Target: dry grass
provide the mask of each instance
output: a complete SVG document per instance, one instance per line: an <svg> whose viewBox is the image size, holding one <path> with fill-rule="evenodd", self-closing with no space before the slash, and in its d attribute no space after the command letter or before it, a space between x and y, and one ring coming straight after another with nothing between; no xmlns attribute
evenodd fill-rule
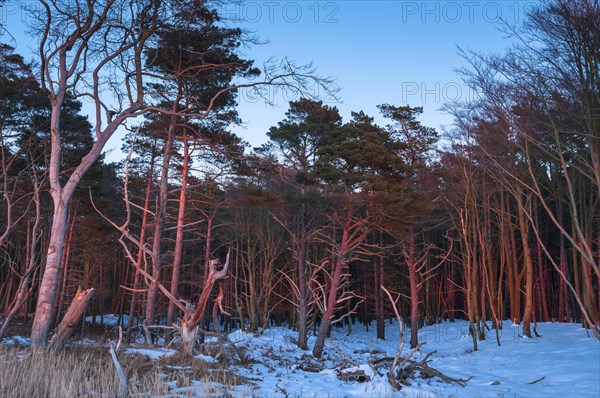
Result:
<svg viewBox="0 0 600 398"><path fill-rule="evenodd" d="M13 398L28 397L78 397L96 394L111 396L116 396L118 389L118 380L115 369L107 355L103 355L96 350L69 349L57 354L36 350L19 350L12 348L0 348L0 396Z"/></svg>
<svg viewBox="0 0 600 398"><path fill-rule="evenodd" d="M0 397L13 398L26 398L46 397L50 398L99 396L104 397L117 397L119 379L107 349L101 346L68 346L61 354L35 350L0 346ZM247 382L220 364L208 364L199 359L187 358L178 354L153 361L144 356L121 354L121 360L129 381L129 396L160 397L185 396L251 396L250 388L237 387Z"/></svg>

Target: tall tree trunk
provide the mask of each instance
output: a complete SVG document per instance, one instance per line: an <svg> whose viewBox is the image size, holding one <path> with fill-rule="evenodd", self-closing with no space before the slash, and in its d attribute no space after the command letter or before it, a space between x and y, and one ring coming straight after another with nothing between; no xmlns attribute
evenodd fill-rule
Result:
<svg viewBox="0 0 600 398"><path fill-rule="evenodd" d="M176 124L176 118L172 116L163 152L163 158L161 170L161 179L159 185L159 191L158 204L155 219L152 252L152 280L148 289L146 307L146 325L150 325L154 324L156 316L156 305L158 297L158 286L157 284L160 279L160 275L162 264L162 236L167 212L168 198L168 186L169 166L172 155ZM174 106L174 111L176 111L176 106Z"/></svg>
<svg viewBox="0 0 600 398"><path fill-rule="evenodd" d="M525 304L523 316L523 335L532 338L530 323L533 315L533 264L530 245L529 242L529 225L525 213L530 209L530 199L528 198L523 202L522 194L519 190L516 194L518 203L517 207L523 254L523 263L526 281L525 282Z"/></svg>
<svg viewBox="0 0 600 398"><path fill-rule="evenodd" d="M340 285L344 267L345 267L341 259L336 259L331 278L325 311L322 316L321 323L318 330L316 342L314 343L312 354L317 358L321 358L323 353L325 340L328 335L332 322L337 301L337 291Z"/></svg>
<svg viewBox="0 0 600 398"><path fill-rule="evenodd" d="M376 319L377 339L385 339L385 325L384 302L384 292L381 287L384 283L384 279L383 275L384 271L384 260L383 256L379 256L374 259L375 265L375 293ZM380 237L380 247L383 246L382 237Z"/></svg>
<svg viewBox="0 0 600 398"><path fill-rule="evenodd" d="M517 324L520 323L521 315L521 283L525 270L524 266L522 271L519 270L519 262L518 258L515 231L511 224L510 236L511 244L511 260L510 264L512 276L512 281L511 285L513 297L511 308L511 317L513 322Z"/></svg>
<svg viewBox="0 0 600 398"><path fill-rule="evenodd" d="M562 278L560 278L559 291L559 299L558 322L571 322L570 308L569 299L569 294L566 281ZM567 267L567 257L564 236L560 235L560 268L561 272L565 275L569 275Z"/></svg>
<svg viewBox="0 0 600 398"><path fill-rule="evenodd" d="M540 296L542 307L542 314L541 321L550 321L551 319L549 306L547 294L547 275L546 270L543 264L543 253L541 252L541 248L538 241L537 253L538 257L538 269L539 275Z"/></svg>
<svg viewBox="0 0 600 398"><path fill-rule="evenodd" d="M55 310L55 315L57 320L60 320L62 316L62 312L64 308L64 301L68 284L67 283L70 257L71 253L71 248L76 217L78 212L79 203L78 201L73 212L70 205L69 208L67 217L68 231L68 236L66 236L65 247L63 254L62 265L62 273L58 284L60 292ZM86 289L88 286L88 280L84 281ZM69 223L69 219L71 219L70 225Z"/></svg>
<svg viewBox="0 0 600 398"><path fill-rule="evenodd" d="M140 232L139 242L141 243L137 253L137 264L142 264L144 253L142 248L145 243L146 232L150 201L152 182L153 169L154 169L155 156L153 155L151 159L147 174L147 178L145 195ZM131 298L126 334L126 340L130 340L134 319L136 314L138 294L138 288L140 280L140 272L136 269L134 274L132 298Z"/></svg>
<svg viewBox="0 0 600 398"><path fill-rule="evenodd" d="M53 312L57 294L58 282L61 272L61 265L66 228L68 201L63 199L62 194L54 195L54 212L52 220L52 225L48 249L47 248L46 262L38 296L31 336L31 345L34 347L45 347L47 344L47 339L50 328L53 321Z"/></svg>
<svg viewBox="0 0 600 398"><path fill-rule="evenodd" d="M308 290L306 271L307 254L308 250L308 244L306 226L304 221L302 220L297 245L298 257L297 268L298 278L297 280L299 293L298 304L298 347L303 350L308 350L308 331L309 323L308 319L309 313L308 303L309 304ZM304 219L304 214L302 216Z"/></svg>
<svg viewBox="0 0 600 398"><path fill-rule="evenodd" d="M212 249L212 245L213 227L214 219L216 215L216 209L213 213L208 215L207 220L207 227L205 247L205 259L204 266L202 283L205 284L209 276L210 266L211 262L210 260ZM236 265L237 262L239 250L236 250ZM200 338L203 343L204 340L204 334L201 334ZM243 326L244 321L242 317L241 321Z"/></svg>
<svg viewBox="0 0 600 398"><path fill-rule="evenodd" d="M410 288L411 306L411 330L410 349L415 348L418 344L418 330L419 322L418 324L419 298L419 282L416 270L417 266L415 256L415 239L414 226L412 223L409 227L407 263L408 267Z"/></svg>
<svg viewBox="0 0 600 398"><path fill-rule="evenodd" d="M125 117L117 118L110 122L103 131L98 132L93 146L73 171L66 183L62 187L60 180L61 147L60 128L60 114L66 90L62 90L52 98L52 110L50 124L51 147L48 171L50 187L50 192L53 202L53 209L52 224L43 275L39 290L31 337L31 346L36 347L46 347L48 334L53 321L53 312L58 290L58 281L62 269L61 265L66 229L68 205L76 188L88 170L99 157L106 143ZM138 107L132 107L123 112L134 112ZM65 87L66 81L60 81L61 87Z"/></svg>
<svg viewBox="0 0 600 398"><path fill-rule="evenodd" d="M173 266L170 290L173 297L178 297L178 290L183 244L183 231L186 207L186 199L187 183L189 160L189 145L185 130L183 139L184 143L184 151L182 175L181 188L179 202L179 207L177 221L177 229L175 245L173 257ZM167 326L174 322L176 307L171 300L169 303L167 315Z"/></svg>

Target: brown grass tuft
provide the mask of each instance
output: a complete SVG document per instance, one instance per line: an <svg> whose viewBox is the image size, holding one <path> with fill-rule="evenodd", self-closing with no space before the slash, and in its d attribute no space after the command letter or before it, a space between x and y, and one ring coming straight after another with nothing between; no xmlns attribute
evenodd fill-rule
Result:
<svg viewBox="0 0 600 398"><path fill-rule="evenodd" d="M96 349L87 350L80 348L64 350L60 353L53 353L45 351L28 349L24 350L0 346L0 396L13 398L60 397L74 397L98 394L109 396L116 396L119 384L115 369L108 355L103 355Z"/></svg>
<svg viewBox="0 0 600 398"><path fill-rule="evenodd" d="M119 386L119 379L107 348L103 346L69 345L62 352L56 353L26 348L0 346L0 397L13 398L52 398L93 396L116 397ZM129 380L129 396L135 397L208 396L251 396L251 387L234 387L248 384L248 380L234 374L225 363L208 363L196 358L190 358L177 354L170 356L165 356L158 360L152 360L143 355L121 353L120 358ZM171 388L177 388L176 392Z"/></svg>

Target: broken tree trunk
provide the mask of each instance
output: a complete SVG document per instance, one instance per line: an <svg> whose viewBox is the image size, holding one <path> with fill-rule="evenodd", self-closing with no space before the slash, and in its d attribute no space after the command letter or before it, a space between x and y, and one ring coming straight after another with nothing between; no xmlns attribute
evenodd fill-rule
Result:
<svg viewBox="0 0 600 398"><path fill-rule="evenodd" d="M209 264L209 272L207 277L204 282L203 290L198 302L195 312L192 315L191 311L186 311L185 315L181 322L181 341L180 350L184 355L193 356L193 350L198 328L198 325L204 313L206 306L214 285L219 280L227 278L230 257L230 253L228 252L225 265L220 271L216 271L216 265L218 264L218 260L211 260Z"/></svg>
<svg viewBox="0 0 600 398"><path fill-rule="evenodd" d="M57 351L62 349L68 337L72 334L79 323L89 302L95 293L95 289L91 288L84 291L79 287L77 292L70 305L63 319L57 328L55 333L52 338L50 344L50 350Z"/></svg>

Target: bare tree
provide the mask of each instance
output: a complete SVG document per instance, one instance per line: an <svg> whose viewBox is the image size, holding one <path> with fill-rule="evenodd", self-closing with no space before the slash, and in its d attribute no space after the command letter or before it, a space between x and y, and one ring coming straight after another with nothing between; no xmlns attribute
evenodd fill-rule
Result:
<svg viewBox="0 0 600 398"><path fill-rule="evenodd" d="M86 172L98 158L107 141L125 120L138 114L143 106L142 75L143 69L142 60L145 44L152 34L159 7L159 1L140 1L132 3L118 0L110 0L103 3L92 1L63 2L59 0L48 1L40 0L40 7L34 7L31 11L33 17L32 32L40 37L39 51L40 73L40 83L51 104L49 178L53 207L52 226L31 336L33 346L46 346L49 329L53 322L53 311L57 293L66 227L68 204L76 188ZM67 96L89 99L94 109L93 120L96 141L91 149L82 159L65 181L61 179L61 154L63 150L61 143L61 109ZM116 101L116 104L109 105L106 101Z"/></svg>
<svg viewBox="0 0 600 398"><path fill-rule="evenodd" d="M584 319L584 325L593 329L596 336L600 338L597 324L600 320L593 280L599 278L598 251L593 247L598 235L597 217L600 199L598 156L600 146L598 112L600 108L598 48L600 44L596 27L600 21L600 9L597 1L584 0L573 2L562 0L550 0L540 3L530 16L522 31L510 30L520 43L504 56L466 55L472 67L466 72L467 80L481 95L481 100L471 105L474 114L504 125L507 138L518 152L515 164L521 165L516 171L488 149L486 153L505 185L510 188L520 211L519 227L522 242L527 242L523 232L537 231L536 220L538 211L529 205L534 202L540 206L547 218L573 250L573 275L566 274L563 260L556 261L551 253L538 246L567 286L576 285L572 290ZM529 260L525 257L526 290L534 283L529 278ZM526 303L525 309L528 317L530 303ZM555 200L562 202L556 206Z"/></svg>

